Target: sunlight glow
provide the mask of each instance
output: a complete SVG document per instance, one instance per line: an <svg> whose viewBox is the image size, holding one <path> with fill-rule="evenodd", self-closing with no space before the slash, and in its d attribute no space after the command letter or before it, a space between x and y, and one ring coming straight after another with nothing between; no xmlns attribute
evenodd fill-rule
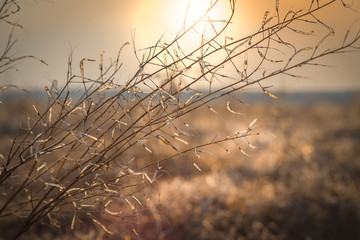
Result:
<svg viewBox="0 0 360 240"><path fill-rule="evenodd" d="M201 19L201 21L196 27L201 29L201 30L206 26L206 22L210 19L211 19L211 14L214 13L215 9L213 9L207 14L206 14L207 10L211 7L212 3L206 0L191 0L193 1L188 1L184 16L183 15L184 20L184 24L185 28L187 28L194 24L196 22ZM207 16L203 17L205 13Z"/></svg>
<svg viewBox="0 0 360 240"><path fill-rule="evenodd" d="M226 14L224 14L224 4L221 4L220 1L208 0L189 0L185 3L184 1L176 1L178 11L174 12L173 19L177 21L182 20L182 24L185 30L187 29L200 20L201 21L195 25L194 29L196 31L203 32L207 28L212 28L210 21L216 22L219 20L224 18ZM175 7L171 9L176 9Z"/></svg>
<svg viewBox="0 0 360 240"><path fill-rule="evenodd" d="M229 4L227 1L205 0L157 0L155 5L153 0L142 0L141 4L138 5L136 20L137 38L143 46L158 41L160 37L164 34L163 41L172 40L172 37L187 30L196 22L202 18L202 20L193 27L187 35L187 38L190 43L182 43L184 48L197 42L201 42L201 35L205 38L209 38L215 34L213 29L219 29L225 24L221 20L226 20L229 15ZM207 14L207 12L212 5L214 6ZM170 39L166 38L171 35Z"/></svg>

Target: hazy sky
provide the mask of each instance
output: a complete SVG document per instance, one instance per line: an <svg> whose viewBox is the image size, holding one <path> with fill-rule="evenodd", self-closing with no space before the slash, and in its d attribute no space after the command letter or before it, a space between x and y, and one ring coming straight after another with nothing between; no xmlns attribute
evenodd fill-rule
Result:
<svg viewBox="0 0 360 240"><path fill-rule="evenodd" d="M17 44L14 49L17 55L34 55L46 61L50 65L46 66L32 60L24 61L16 66L19 71L12 71L0 76L1 85L5 83L17 84L34 90L43 89L43 85L49 85L53 79L63 82L66 76L69 49L74 48L74 60L75 66L84 57L98 60L101 52L105 51L104 60L115 59L118 50L123 43L131 40L131 31L135 31L135 41L138 48L146 47L155 43L161 35L165 33L165 39L172 39L180 29L183 23L183 18L188 4L188 0L68 0L34 1L28 0L20 2L22 8L21 13L15 16L12 20L18 22L24 26L24 30L16 29L15 34L18 40ZM313 79L297 81L293 80L281 84L287 90L360 90L360 53L354 53L343 55L339 55L323 60L328 64L335 67L312 69L303 73ZM238 37L258 29L265 11L274 12L275 1L265 0L238 0L236 13L231 33ZM351 24L360 17L356 12L342 8L339 2L325 12L320 12L320 17L328 24L334 27L337 36L343 35ZM136 67L133 50L130 46L123 53L124 68L121 76L126 80ZM283 11L303 9L309 6L311 0L280 0L280 6ZM10 30L4 23L0 23L0 39L2 47L7 39L7 35ZM329 42L329 46L341 43L340 39L336 37ZM360 1L354 0L352 6L360 12ZM90 64L86 67L97 69L98 63ZM220 14L227 14L225 10ZM351 0L346 2L351 5Z"/></svg>

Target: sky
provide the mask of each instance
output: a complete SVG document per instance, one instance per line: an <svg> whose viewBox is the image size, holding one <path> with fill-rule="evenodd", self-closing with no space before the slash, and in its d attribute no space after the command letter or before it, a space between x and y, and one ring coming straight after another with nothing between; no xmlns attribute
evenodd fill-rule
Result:
<svg viewBox="0 0 360 240"><path fill-rule="evenodd" d="M123 43L131 41L133 34L137 50L153 45L164 33L164 41L172 39L183 25L184 17L189 1L180 0L38 0L19 1L22 11L11 19L22 25L24 29L15 29L14 37L18 40L13 50L14 55L33 55L46 61L49 65L44 65L34 60L26 60L17 64L15 69L0 76L0 85L9 84L15 84L31 90L41 90L55 79L61 84L66 78L68 57L72 49L74 63L80 62L81 58L99 59L100 53L104 51L104 59L105 63L115 58L119 49ZM298 80L289 80L282 78L274 83L275 89L280 89L284 91L329 91L360 90L360 53L352 53L328 57L322 61L332 67L306 69L301 73L309 78ZM261 23L265 11L269 11L273 15L275 7L275 1L253 0L237 0L235 16L229 32L234 37L240 37L256 31ZM360 14L342 7L340 1L318 15L327 24L334 28L336 35L326 45L330 47L338 45L350 25L360 18ZM122 54L123 70L120 76L127 80L136 69L137 65L132 47L127 47ZM311 1L299 0L280 0L280 8L282 12L308 8ZM11 28L2 22L0 26L0 42L3 47ZM360 1L345 1L356 10L360 11ZM97 70L99 64L89 62L86 67ZM192 0L193 9L200 6L195 5L204 0ZM226 15L229 10L220 8L218 14ZM359 30L360 24L355 25Z"/></svg>

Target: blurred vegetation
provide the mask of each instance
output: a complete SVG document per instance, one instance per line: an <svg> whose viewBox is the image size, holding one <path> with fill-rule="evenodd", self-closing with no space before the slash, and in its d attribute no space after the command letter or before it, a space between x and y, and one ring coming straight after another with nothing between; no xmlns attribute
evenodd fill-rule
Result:
<svg viewBox="0 0 360 240"><path fill-rule="evenodd" d="M264 133L256 139L258 149L252 151L247 158L236 153L213 161L220 162L221 167L214 169L203 175L195 174L188 176L180 176L161 182L158 190L159 196L153 195L158 201L157 208L163 219L162 231L157 235L152 231L153 227L145 229L147 239L162 239L224 239L358 239L360 235L360 150L360 124L358 120L360 113L360 104L358 100L345 106L321 104L309 106L283 105L274 106L262 105L252 106L250 114L261 115ZM204 159L202 164L207 165L209 159ZM277 135L275 140L271 134Z"/></svg>
<svg viewBox="0 0 360 240"><path fill-rule="evenodd" d="M206 110L193 117L193 122L204 128L196 127L199 132L209 127L213 129L209 136L226 131L226 126L241 127L241 123L258 116L260 135L254 138L252 142L257 148L246 148L248 157L232 147L229 148L230 154L225 149L226 145L213 150L218 154L201 156L198 163L203 172L199 172L189 161L170 160L164 163L161 176L146 192L151 199L152 204L140 211L135 218L112 218L105 214L98 215L108 227L116 231L115 237L99 230L95 224L82 219L87 225L79 228L74 232L65 231L71 220L71 214L62 216L62 234L57 227L45 228L40 223L33 228L21 239L101 239L105 236L109 239L114 239L130 237L128 227L135 226L138 234L144 239L358 239L360 235L360 151L359 147L360 141L360 103L359 98L348 103L339 105L323 103L309 105L277 103L254 103L245 107L246 115L235 117L228 113L224 112L225 121ZM137 159L147 158L146 154L134 153ZM13 222L1 222L1 226L12 227ZM2 122L2 132L9 128ZM207 135L196 140L202 142ZM205 126L203 121L209 121ZM3 136L2 142L6 142Z"/></svg>

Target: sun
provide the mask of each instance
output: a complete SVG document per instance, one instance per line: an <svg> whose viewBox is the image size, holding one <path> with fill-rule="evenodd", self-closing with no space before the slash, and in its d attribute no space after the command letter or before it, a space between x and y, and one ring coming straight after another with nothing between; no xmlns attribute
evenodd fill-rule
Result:
<svg viewBox="0 0 360 240"><path fill-rule="evenodd" d="M228 7L227 6L227 1L213 0L141 0L138 5L136 17L136 25L138 37L144 41L148 41L151 37L151 42L157 41L159 37L165 33L168 35L175 35L182 31L185 31L191 28L190 32L193 33L202 35L204 32L204 28L211 35L214 28L221 27L218 19L226 19ZM214 21L211 24L210 21Z"/></svg>
<svg viewBox="0 0 360 240"><path fill-rule="evenodd" d="M180 22L181 18L181 23L185 30L195 24L194 29L203 30L206 26L210 24L210 20L211 21L222 15L222 10L218 1L210 0L190 0L186 1L176 1L177 7L174 13L174 20Z"/></svg>
<svg viewBox="0 0 360 240"><path fill-rule="evenodd" d="M188 1L185 13L183 17L184 17L184 24L185 28L191 26L195 23L199 21L201 22L197 23L198 27L200 26L200 28L204 27L207 21L211 19L211 12L215 10L207 11L212 7L214 7L210 1L204 0L191 0L193 1Z"/></svg>

